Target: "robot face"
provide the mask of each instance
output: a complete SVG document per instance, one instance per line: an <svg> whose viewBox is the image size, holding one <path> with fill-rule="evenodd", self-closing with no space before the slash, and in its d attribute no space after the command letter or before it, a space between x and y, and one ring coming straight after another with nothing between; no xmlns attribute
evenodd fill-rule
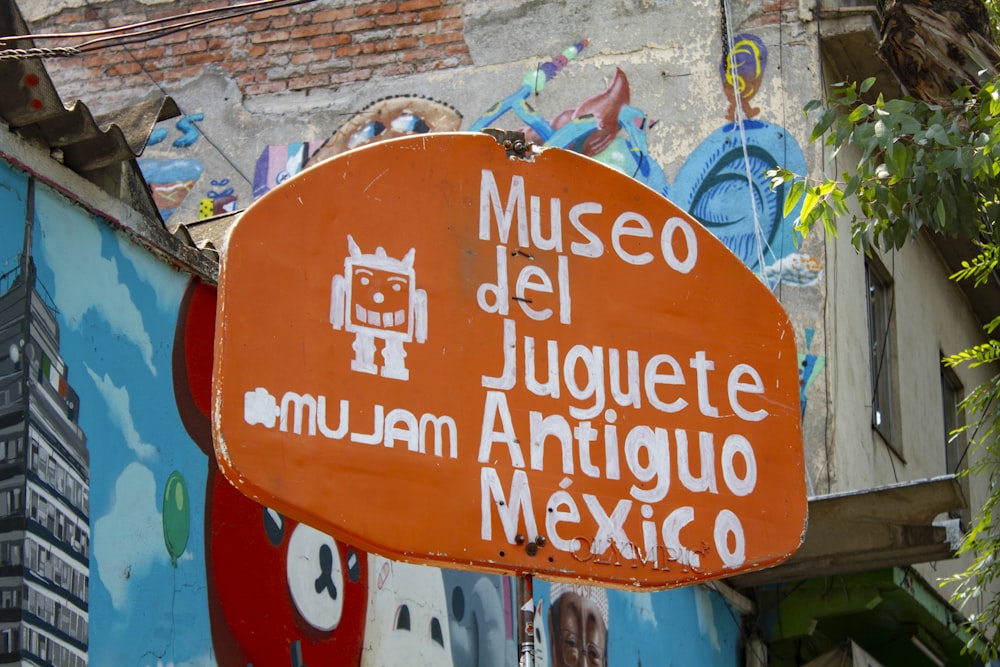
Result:
<svg viewBox="0 0 1000 667"><path fill-rule="evenodd" d="M356 264L349 267L350 299L347 316L353 328L375 330L404 334L409 331L412 282L412 273L402 273L374 267Z"/></svg>

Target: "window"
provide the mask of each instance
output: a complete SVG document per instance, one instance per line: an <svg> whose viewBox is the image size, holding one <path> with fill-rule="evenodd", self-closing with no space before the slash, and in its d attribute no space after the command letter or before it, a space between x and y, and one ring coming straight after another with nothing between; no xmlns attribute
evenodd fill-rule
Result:
<svg viewBox="0 0 1000 667"><path fill-rule="evenodd" d="M964 416L959 406L964 395L963 387L958 377L952 369L942 366L941 374L944 456L946 472L950 474L957 474L967 468L967 438L964 430L956 433L956 429L960 429L965 425ZM957 518L961 520L963 530L967 527L971 519L971 512L968 509L949 513L950 518ZM969 502L969 482L967 476L961 476L960 482L964 496Z"/></svg>
<svg viewBox="0 0 1000 667"><path fill-rule="evenodd" d="M895 375L892 327L894 301L891 282L882 266L873 258L867 258L866 263L866 283L868 294L868 313L870 368L872 395L872 424L875 429L895 452L901 456L901 451L896 436L894 379Z"/></svg>

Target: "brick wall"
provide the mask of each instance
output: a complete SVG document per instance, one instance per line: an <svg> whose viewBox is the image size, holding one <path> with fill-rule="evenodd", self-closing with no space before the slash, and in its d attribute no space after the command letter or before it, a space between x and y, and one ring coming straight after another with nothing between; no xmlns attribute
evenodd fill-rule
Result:
<svg viewBox="0 0 1000 667"><path fill-rule="evenodd" d="M125 47L111 47L76 57L49 60L46 64L64 99L100 100L115 105L148 94L151 79L167 86L196 76L207 66L218 66L237 82L244 96L331 88L347 82L410 74L471 64L463 35L463 0L402 0L398 2L337 0L270 10L215 23ZM187 0L152 6L129 0L122 2L90 3L86 8L66 10L31 25L33 32L45 33L97 30L201 9L225 6L225 2L198 3ZM62 45L79 44L83 37L58 43ZM56 46L48 39L40 45Z"/></svg>

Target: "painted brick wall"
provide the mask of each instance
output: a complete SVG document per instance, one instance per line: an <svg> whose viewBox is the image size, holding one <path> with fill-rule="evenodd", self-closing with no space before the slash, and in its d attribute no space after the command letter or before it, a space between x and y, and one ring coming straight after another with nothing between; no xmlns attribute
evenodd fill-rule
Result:
<svg viewBox="0 0 1000 667"><path fill-rule="evenodd" d="M333 87L348 82L425 72L471 64L463 35L463 0L405 0L398 2L348 2L317 2L261 12L184 31L127 47L110 47L78 57L49 61L47 65L64 98L102 99L110 104L130 98L129 91L149 91L150 79L170 85L196 76L209 66L222 68L247 96ZM98 30L203 9L220 7L219 3L199 3L183 0L165 5L152 6L133 1L93 4L86 8L68 10L32 23L32 30L40 33ZM82 37L58 43L62 45L80 44Z"/></svg>

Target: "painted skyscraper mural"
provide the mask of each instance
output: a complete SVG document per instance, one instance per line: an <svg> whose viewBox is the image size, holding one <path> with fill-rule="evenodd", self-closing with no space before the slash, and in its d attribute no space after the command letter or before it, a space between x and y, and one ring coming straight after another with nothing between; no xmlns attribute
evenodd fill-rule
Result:
<svg viewBox="0 0 1000 667"><path fill-rule="evenodd" d="M59 350L60 333L53 302L38 278L31 255L34 192L33 183L29 181L25 241L17 262L0 276L0 664L49 664L80 667L88 664L88 597L90 541L89 512L89 455L85 436L78 422L80 400L68 381L68 368Z"/></svg>

